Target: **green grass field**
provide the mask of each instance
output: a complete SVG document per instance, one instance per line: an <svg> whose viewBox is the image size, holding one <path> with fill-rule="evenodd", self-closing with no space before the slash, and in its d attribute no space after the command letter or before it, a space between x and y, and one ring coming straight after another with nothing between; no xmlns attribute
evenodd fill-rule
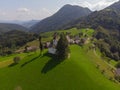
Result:
<svg viewBox="0 0 120 90"><path fill-rule="evenodd" d="M39 52L26 54L24 58L22 59L18 65L12 65L12 64L6 67L2 68L0 68L0 90L120 90L120 86L117 84L116 84L109 80L103 75L101 73L96 67L92 60L93 59L99 59L93 53L94 57L90 57L92 56L88 53L87 55L85 50L79 46L75 45L73 45L69 48L71 48L71 55L70 59L66 60L62 62L59 61L54 57L48 54L47 55L45 50L43 56L39 56Z"/></svg>
<svg viewBox="0 0 120 90"><path fill-rule="evenodd" d="M30 53L22 53L20 54L14 54L6 56L0 56L0 68L5 67L12 63L13 63L13 58L17 56L20 56L21 60L22 59Z"/></svg>
<svg viewBox="0 0 120 90"><path fill-rule="evenodd" d="M48 32L42 33L40 34L43 38L44 36L43 41L50 41L51 40L53 35L55 32L60 33L65 32L63 33L70 32L72 36L73 35L77 35L81 32L83 32L83 33L88 35L89 36L93 35L94 31L93 29L81 29L71 28L73 29L65 30L60 30Z"/></svg>

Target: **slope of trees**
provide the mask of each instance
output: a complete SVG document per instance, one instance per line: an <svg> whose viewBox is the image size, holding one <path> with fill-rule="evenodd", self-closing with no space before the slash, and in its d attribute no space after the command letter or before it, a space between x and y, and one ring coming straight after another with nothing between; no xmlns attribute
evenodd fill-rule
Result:
<svg viewBox="0 0 120 90"><path fill-rule="evenodd" d="M20 25L16 24L4 23L0 23L0 33L9 32L7 31L15 30L28 31L28 29Z"/></svg>
<svg viewBox="0 0 120 90"><path fill-rule="evenodd" d="M109 32L104 29L105 30L101 29L97 31L95 35L95 38L99 39L98 40L96 43L96 44L98 47L99 49L100 47L101 52L107 56L108 57L116 60L120 60L120 39L118 38L120 38L119 34L117 35L116 33L115 36L113 32Z"/></svg>
<svg viewBox="0 0 120 90"><path fill-rule="evenodd" d="M79 7L79 6L66 5L62 7L58 12L51 16L45 19L44 19L32 27L31 30L32 32L36 32L37 33L50 31L57 30L61 29L63 26L64 25L67 23L68 23L81 17L89 15L91 12L88 8Z"/></svg>
<svg viewBox="0 0 120 90"><path fill-rule="evenodd" d="M5 33L0 34L0 55L2 55L11 54L13 51L21 46L25 45L27 42L32 41L36 39L37 35L32 33L29 33L22 31L13 30Z"/></svg>

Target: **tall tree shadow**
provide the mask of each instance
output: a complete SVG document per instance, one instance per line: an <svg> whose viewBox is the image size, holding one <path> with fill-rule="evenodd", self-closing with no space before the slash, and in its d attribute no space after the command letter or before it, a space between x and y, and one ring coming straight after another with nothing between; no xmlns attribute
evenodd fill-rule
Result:
<svg viewBox="0 0 120 90"><path fill-rule="evenodd" d="M10 63L12 64L8 65L8 67L12 67L17 65L19 63Z"/></svg>
<svg viewBox="0 0 120 90"><path fill-rule="evenodd" d="M52 58L47 62L43 68L42 67L41 73L46 74L46 73L54 68L62 62L65 60L61 60L59 59L54 55L47 53L46 52L45 56L48 56Z"/></svg>
<svg viewBox="0 0 120 90"><path fill-rule="evenodd" d="M23 67L30 63L34 61L38 58L42 56L37 56L32 59L28 61L21 65L21 67Z"/></svg>

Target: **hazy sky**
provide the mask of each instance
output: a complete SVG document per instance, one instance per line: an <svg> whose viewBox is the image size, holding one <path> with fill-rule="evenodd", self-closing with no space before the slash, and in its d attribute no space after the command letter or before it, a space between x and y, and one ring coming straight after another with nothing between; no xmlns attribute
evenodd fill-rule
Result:
<svg viewBox="0 0 120 90"><path fill-rule="evenodd" d="M100 10L104 8L117 1L119 0L0 0L0 20L27 20L38 19L40 20L53 14L58 10L64 5L67 4L78 5L83 7L87 7L92 10Z"/></svg>

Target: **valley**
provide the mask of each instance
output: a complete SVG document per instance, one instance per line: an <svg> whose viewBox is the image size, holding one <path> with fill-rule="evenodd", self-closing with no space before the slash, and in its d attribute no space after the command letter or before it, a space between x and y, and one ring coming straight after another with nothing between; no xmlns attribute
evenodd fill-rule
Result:
<svg viewBox="0 0 120 90"><path fill-rule="evenodd" d="M68 89L73 90L77 90L81 89L88 90L86 89L93 90L107 90L105 89L114 90L119 90L120 87L118 82L114 79L114 74L111 70L111 69L115 70L115 66L112 64L113 60L111 60L108 64L107 59L103 59L99 50L99 49L94 50L89 48L92 44L92 40L90 40L85 44L81 46L77 45L70 45L71 55L69 59L62 61L57 60L54 55L49 54L47 49L46 48L43 52L43 56L39 56L39 49L35 52L23 53L19 54L15 54L8 56L0 57L0 77L2 77L0 81L2 84L0 88L2 90L8 90L19 89L19 88L23 90L32 90L35 88L38 90L40 89L45 90L53 90L60 89L64 90ZM95 31L91 29L86 29L78 30L74 28L70 30L63 30L58 31L58 33L65 32L63 33L70 32L72 33L72 35L76 35L81 32L85 33L90 39ZM41 39L44 41L48 41L52 39L52 35L57 31L54 31L50 32L42 33L41 36L45 38ZM13 58L17 56L19 56L21 59L19 63L15 65L13 63ZM26 45L37 45L39 46L38 42L40 41L36 40L32 42L30 42Z"/></svg>
<svg viewBox="0 0 120 90"><path fill-rule="evenodd" d="M9 0L4 0L5 2L0 1L0 59L0 90L120 90L120 10L120 0L110 0L94 1L85 0L85 3L83 0L75 1L66 0L60 1L54 1L55 3L54 5L53 1L32 1L28 2L27 0L17 2L13 0L9 3ZM6 6L6 2L10 4ZM11 4L14 3L15 5Z"/></svg>

